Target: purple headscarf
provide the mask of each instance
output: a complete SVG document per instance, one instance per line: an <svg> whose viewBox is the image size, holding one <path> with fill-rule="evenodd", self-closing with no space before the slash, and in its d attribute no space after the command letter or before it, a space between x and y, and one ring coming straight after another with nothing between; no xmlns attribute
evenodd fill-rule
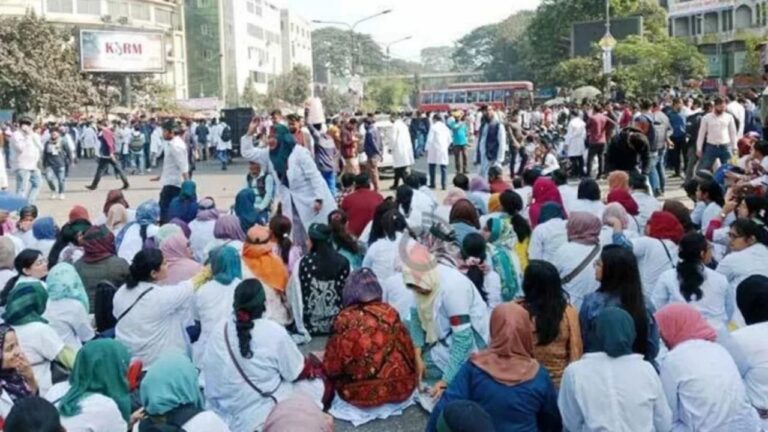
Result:
<svg viewBox="0 0 768 432"><path fill-rule="evenodd" d="M481 192L490 193L490 186L487 180L480 176L474 176L470 181L469 188L470 192Z"/></svg>
<svg viewBox="0 0 768 432"><path fill-rule="evenodd" d="M219 213L215 206L215 202L212 197L207 197L198 202L198 211L196 219L197 220L202 222L214 220L218 219Z"/></svg>
<svg viewBox="0 0 768 432"><path fill-rule="evenodd" d="M590 213L578 211L571 213L566 226L568 241L590 246L594 246L600 244L600 235L602 224L598 217Z"/></svg>
<svg viewBox="0 0 768 432"><path fill-rule="evenodd" d="M217 220L215 224L213 233L215 238L221 240L235 240L244 242L246 240L246 236L241 227L239 218L234 215L222 215Z"/></svg>
<svg viewBox="0 0 768 432"><path fill-rule="evenodd" d="M349 274L342 292L343 307L347 307L358 304L368 303L374 301L381 300L383 295L382 288L374 272L369 268L364 267L356 270Z"/></svg>

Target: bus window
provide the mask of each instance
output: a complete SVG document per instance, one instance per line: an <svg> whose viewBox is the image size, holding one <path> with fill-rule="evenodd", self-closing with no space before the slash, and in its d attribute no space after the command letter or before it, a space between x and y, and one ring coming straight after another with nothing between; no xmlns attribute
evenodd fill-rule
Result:
<svg viewBox="0 0 768 432"><path fill-rule="evenodd" d="M453 103L454 95L452 92L446 92L444 93L443 94L443 103L449 104Z"/></svg>
<svg viewBox="0 0 768 432"><path fill-rule="evenodd" d="M455 98L455 103L462 104L466 103L467 101L467 93L463 92L457 92Z"/></svg>
<svg viewBox="0 0 768 432"><path fill-rule="evenodd" d="M494 90L492 94L492 101L495 102L504 102L505 98L504 97L505 91L503 90Z"/></svg>
<svg viewBox="0 0 768 432"><path fill-rule="evenodd" d="M467 103L473 103L477 102L477 96L478 96L476 91L468 91L467 94L467 100L466 98Z"/></svg>
<svg viewBox="0 0 768 432"><path fill-rule="evenodd" d="M486 103L490 101L490 91L481 91L479 92L478 93L478 102L482 103Z"/></svg>

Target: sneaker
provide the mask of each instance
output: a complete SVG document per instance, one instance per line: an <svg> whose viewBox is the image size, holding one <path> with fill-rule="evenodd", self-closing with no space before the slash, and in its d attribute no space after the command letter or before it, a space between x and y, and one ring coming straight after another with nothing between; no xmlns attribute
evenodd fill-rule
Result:
<svg viewBox="0 0 768 432"><path fill-rule="evenodd" d="M57 199L58 195L56 193L52 193L50 197L51 200L53 200Z"/></svg>
<svg viewBox="0 0 768 432"><path fill-rule="evenodd" d="M151 173L152 171L152 169L151 168L147 168L147 173Z"/></svg>
<svg viewBox="0 0 768 432"><path fill-rule="evenodd" d="M60 194L58 197L59 200L65 200L65 196L64 194Z"/></svg>

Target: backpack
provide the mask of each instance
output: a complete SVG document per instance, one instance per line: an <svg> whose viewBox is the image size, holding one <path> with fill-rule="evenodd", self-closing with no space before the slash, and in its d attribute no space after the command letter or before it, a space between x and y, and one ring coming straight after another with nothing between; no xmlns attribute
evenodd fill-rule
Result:
<svg viewBox="0 0 768 432"><path fill-rule="evenodd" d="M129 143L129 150L133 152L138 152L143 151L144 145L145 140L143 134L133 134Z"/></svg>
<svg viewBox="0 0 768 432"><path fill-rule="evenodd" d="M139 432L175 432L184 431L182 426L197 415L203 411L191 405L184 405L174 409L162 416L149 416L139 423Z"/></svg>
<svg viewBox="0 0 768 432"><path fill-rule="evenodd" d="M222 132L221 136L221 140L224 142L228 142L232 140L232 132L230 127L226 125Z"/></svg>

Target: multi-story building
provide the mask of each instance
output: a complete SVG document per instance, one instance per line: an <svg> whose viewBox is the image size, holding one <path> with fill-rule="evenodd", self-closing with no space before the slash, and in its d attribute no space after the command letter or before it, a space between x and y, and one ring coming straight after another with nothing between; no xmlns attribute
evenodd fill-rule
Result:
<svg viewBox="0 0 768 432"><path fill-rule="evenodd" d="M191 98L217 96L229 106L241 105L240 98L249 80L257 92L266 93L272 78L290 70L296 64L303 64L311 68L312 62L310 29L307 22L283 7L278 0L187 0L185 10L188 32L189 60L189 92Z"/></svg>
<svg viewBox="0 0 768 432"><path fill-rule="evenodd" d="M686 38L697 45L700 51L707 59L709 77L725 79L746 72L747 41L752 38L762 39L768 36L768 0L667 0L670 34L674 36Z"/></svg>
<svg viewBox="0 0 768 432"><path fill-rule="evenodd" d="M0 15L23 15L31 11L51 22L83 28L145 31L149 30L162 31L165 35L166 61L166 73L157 75L159 79L174 89L176 98L181 99L187 98L187 77L186 46L183 15L181 11L182 0L1 0L0 5Z"/></svg>
<svg viewBox="0 0 768 432"><path fill-rule="evenodd" d="M301 65L306 66L313 74L312 50L311 27L309 22L289 9L282 9L281 14L282 46L282 58L283 70L287 71L291 70L297 65Z"/></svg>

